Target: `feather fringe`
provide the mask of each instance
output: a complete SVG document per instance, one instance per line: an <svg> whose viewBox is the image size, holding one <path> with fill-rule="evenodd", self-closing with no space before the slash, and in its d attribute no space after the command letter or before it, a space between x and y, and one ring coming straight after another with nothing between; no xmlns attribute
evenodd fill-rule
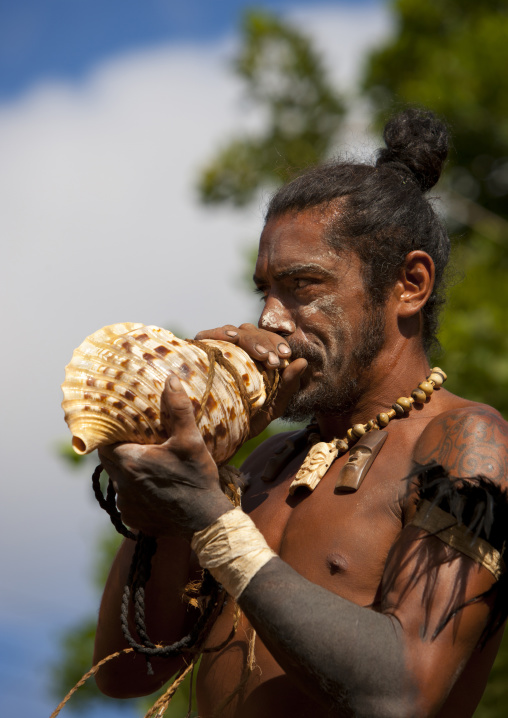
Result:
<svg viewBox="0 0 508 718"><path fill-rule="evenodd" d="M508 503L506 493L494 482L481 475L464 478L451 476L439 463L417 467L413 473L417 490L417 504L425 500L445 511L455 518L459 525L464 525L471 533L472 544L479 536L484 539L500 552L504 560L508 564L507 540L508 536ZM508 573L505 573L490 589L453 609L436 629L434 639L454 617L466 606L488 598L492 603L490 618L481 636L480 645L484 645L487 641L502 625L508 616Z"/></svg>

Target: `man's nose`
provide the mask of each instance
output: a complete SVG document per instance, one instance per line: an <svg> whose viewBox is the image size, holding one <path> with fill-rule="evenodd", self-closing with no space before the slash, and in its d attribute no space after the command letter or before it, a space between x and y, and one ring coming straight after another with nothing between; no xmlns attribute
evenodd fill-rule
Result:
<svg viewBox="0 0 508 718"><path fill-rule="evenodd" d="M281 334L292 334L296 331L296 326L289 312L284 306L280 300L273 297L268 297L258 323L259 327L266 330Z"/></svg>

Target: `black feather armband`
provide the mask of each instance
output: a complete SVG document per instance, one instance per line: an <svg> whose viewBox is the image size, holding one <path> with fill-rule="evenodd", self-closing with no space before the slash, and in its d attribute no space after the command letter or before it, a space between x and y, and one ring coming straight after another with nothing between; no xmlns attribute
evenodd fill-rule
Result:
<svg viewBox="0 0 508 718"><path fill-rule="evenodd" d="M414 471L417 487L417 511L410 524L422 529L483 566L496 578L496 583L487 591L455 609L441 626L439 630L466 605L492 596L492 609L490 619L482 637L482 643L497 630L508 616L508 574L505 566L508 561L508 499L506 493L497 484L482 476L462 478L453 477L439 464L420 466Z"/></svg>

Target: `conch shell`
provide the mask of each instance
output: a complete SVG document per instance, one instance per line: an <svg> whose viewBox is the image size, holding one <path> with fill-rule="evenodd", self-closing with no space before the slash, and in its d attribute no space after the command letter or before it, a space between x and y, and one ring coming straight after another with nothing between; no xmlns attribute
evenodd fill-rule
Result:
<svg viewBox="0 0 508 718"><path fill-rule="evenodd" d="M268 377L243 350L230 343L212 340L194 343L177 338L168 330L136 323L122 323L105 327L91 335L74 351L71 361L66 368L66 377L62 387L64 398L62 405L67 423L73 435L72 444L77 454L86 454L101 446L120 441L147 444L161 443L169 438L160 420L160 399L166 378L171 371L177 374L193 404L198 426L209 450L218 464L226 462L248 437L251 416L261 409L267 398L267 391L277 378L273 371Z"/></svg>

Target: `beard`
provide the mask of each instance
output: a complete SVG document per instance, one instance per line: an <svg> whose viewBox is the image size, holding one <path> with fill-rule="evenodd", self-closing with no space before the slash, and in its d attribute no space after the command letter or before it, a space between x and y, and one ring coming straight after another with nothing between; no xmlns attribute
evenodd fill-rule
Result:
<svg viewBox="0 0 508 718"><path fill-rule="evenodd" d="M336 354L331 356L323 353L314 346L289 337L285 338L292 351L291 359L304 358L308 361L310 368L321 372L322 376L311 386L303 386L290 400L281 418L286 421L295 422L305 422L317 415L339 416L349 412L358 402L364 391L366 374L384 344L385 338L385 319L383 307L368 305L359 340L348 358L339 350ZM344 346L344 333L338 326L335 340L338 347Z"/></svg>

